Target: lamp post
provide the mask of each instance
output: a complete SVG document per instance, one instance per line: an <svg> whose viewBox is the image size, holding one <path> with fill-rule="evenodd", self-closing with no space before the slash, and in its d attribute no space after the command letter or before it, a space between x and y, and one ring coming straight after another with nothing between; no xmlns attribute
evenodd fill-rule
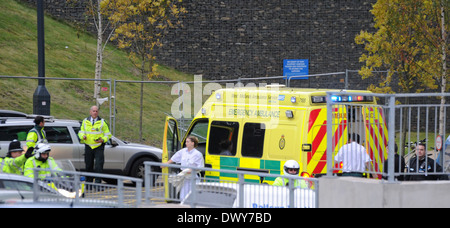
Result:
<svg viewBox="0 0 450 228"><path fill-rule="evenodd" d="M39 78L38 82L38 86L35 91L33 97L33 114L44 115L50 115L50 95L45 86L45 65L44 28L44 11L43 0L37 0L37 16L38 38L38 76Z"/></svg>

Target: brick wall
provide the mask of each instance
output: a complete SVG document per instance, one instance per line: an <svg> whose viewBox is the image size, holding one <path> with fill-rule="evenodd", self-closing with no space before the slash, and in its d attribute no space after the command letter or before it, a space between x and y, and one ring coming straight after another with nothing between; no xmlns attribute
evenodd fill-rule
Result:
<svg viewBox="0 0 450 228"><path fill-rule="evenodd" d="M362 30L371 30L373 26L373 20L369 11L374 0L301 1L295 0L209 0L205 1L191 0L184 0L184 4L189 12L183 21L184 27L171 32L165 42L165 48L159 52L159 57L164 63L187 72L203 74L209 78L219 79L245 77L279 76L283 74L282 69L283 59L309 59L310 65L310 73L340 72L346 69L360 69L360 64L358 60L363 48L354 43L355 35ZM317 80L325 83L330 80L322 79Z"/></svg>
<svg viewBox="0 0 450 228"><path fill-rule="evenodd" d="M253 77L282 76L283 59L309 59L311 74L335 72L342 72L347 69L356 70L361 67L359 60L363 47L355 44L354 37L362 30L374 31L373 18L370 11L376 0L264 0L183 0L183 5L189 12L183 19L183 27L170 31L164 42L164 47L157 52L157 61L185 72L204 75L207 79L236 79L240 77ZM74 0L69 4L64 0L44 0L47 13L58 19L80 22L86 30L95 31L92 24L84 15L85 9L82 3L86 0ZM343 75L334 77L319 77L306 80L295 80L292 84L298 87L323 88L344 88ZM363 80L355 71L349 74L349 89L366 89L369 84L375 83L376 79ZM412 100L421 104L438 103L436 99L421 98ZM33 5L37 0L18 0ZM446 123L450 122L449 114ZM395 90L395 83L392 83Z"/></svg>
<svg viewBox="0 0 450 228"><path fill-rule="evenodd" d="M374 0L338 0L334 1L300 0L184 0L182 4L187 8L188 12L183 19L183 28L172 30L164 41L165 46L157 51L158 61L164 64L185 72L197 74L203 74L205 78L214 79L224 79L244 77L254 77L277 76L282 75L283 59L309 59L310 67L310 74L345 71L345 69L360 69L360 64L358 60L362 47L354 44L354 36L362 30L371 30L373 26L373 20L369 11ZM83 14L85 10L80 0L76 3L67 4L65 0L44 0L47 13L59 19L81 22L88 29L93 30ZM307 84L303 79L300 83L313 87L333 87L337 83L343 84L342 77L322 78L311 79ZM367 84L354 81L360 78L357 74L352 74L351 82L356 82L351 86L359 88L366 88ZM34 5L36 0L20 0Z"/></svg>

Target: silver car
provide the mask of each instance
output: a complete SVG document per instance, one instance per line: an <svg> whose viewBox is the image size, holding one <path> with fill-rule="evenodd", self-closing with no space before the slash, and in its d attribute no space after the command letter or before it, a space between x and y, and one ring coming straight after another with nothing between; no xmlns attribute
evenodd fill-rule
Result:
<svg viewBox="0 0 450 228"><path fill-rule="evenodd" d="M119 139L113 136L105 145L105 155L104 172L109 174L122 175L140 178L143 178L144 170L144 162L149 161L153 161L160 162L162 157L162 151L161 149L145 145L126 142ZM46 133L47 139L52 149L49 155L58 160L70 160L78 171L85 171L84 155L85 151L85 145L81 144L77 135L81 125L80 121L54 119L51 117L46 117L46 121L44 129ZM17 118L0 117L0 157L6 156L9 144L12 140L17 139L25 146L26 137L29 130L34 127L33 118L29 117Z"/></svg>

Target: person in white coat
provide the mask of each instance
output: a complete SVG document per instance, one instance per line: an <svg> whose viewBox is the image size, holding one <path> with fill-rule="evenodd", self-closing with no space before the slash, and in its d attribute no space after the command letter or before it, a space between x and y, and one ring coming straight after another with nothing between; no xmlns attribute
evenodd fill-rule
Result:
<svg viewBox="0 0 450 228"><path fill-rule="evenodd" d="M349 134L348 139L349 137L349 143L341 147L334 159L335 159L335 162L339 164L341 161L343 164L342 170L343 172L343 176L363 177L363 173L368 169L371 161L372 161L370 157L367 153L365 148L360 144L360 136L354 133L353 134Z"/></svg>
<svg viewBox="0 0 450 228"><path fill-rule="evenodd" d="M203 154L196 149L198 145L198 141L197 137L193 136L188 136L186 140L186 147L175 153L172 157L166 164L180 163L182 167L185 166L203 168L204 166L204 161ZM191 187L191 183L190 178L185 178L180 191L180 199L183 200L187 195L190 191ZM192 176L192 175L196 176L198 174L192 174L192 170L186 168L182 168L182 174L188 176L188 175Z"/></svg>

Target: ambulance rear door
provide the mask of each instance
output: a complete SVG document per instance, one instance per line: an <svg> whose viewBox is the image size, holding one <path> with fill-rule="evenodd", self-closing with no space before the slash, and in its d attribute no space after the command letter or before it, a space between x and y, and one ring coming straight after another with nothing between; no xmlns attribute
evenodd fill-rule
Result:
<svg viewBox="0 0 450 228"><path fill-rule="evenodd" d="M383 169L384 162L387 158L388 132L386 125L385 116L381 107L376 105L369 105L361 108L364 121L365 131L365 146L368 153L372 160L370 168L369 166L369 171L377 173L382 173ZM382 175L374 175L374 178L381 179Z"/></svg>
<svg viewBox="0 0 450 228"><path fill-rule="evenodd" d="M372 161L368 170L371 173L382 173L384 162L387 157L387 141L388 137L383 110L381 107L375 104L359 103L355 102L351 103L347 102L333 105L332 118L333 132L333 156L337 153L342 146L348 143L348 134L355 134L359 136L360 144L365 147L366 151L370 157ZM334 172L341 171L341 164L336 164ZM381 175L374 175L375 178L381 178Z"/></svg>
<svg viewBox="0 0 450 228"><path fill-rule="evenodd" d="M307 164L308 162L307 171L309 175L323 175L327 173L327 108L319 108L310 110L308 125L308 141L311 145L311 151L307 152ZM340 147L346 143L348 130L347 127L346 108L337 108L332 109L333 116L332 123L333 129L332 133L333 135L332 139L333 151L333 157L336 154ZM338 165L333 168L337 168L339 164Z"/></svg>

